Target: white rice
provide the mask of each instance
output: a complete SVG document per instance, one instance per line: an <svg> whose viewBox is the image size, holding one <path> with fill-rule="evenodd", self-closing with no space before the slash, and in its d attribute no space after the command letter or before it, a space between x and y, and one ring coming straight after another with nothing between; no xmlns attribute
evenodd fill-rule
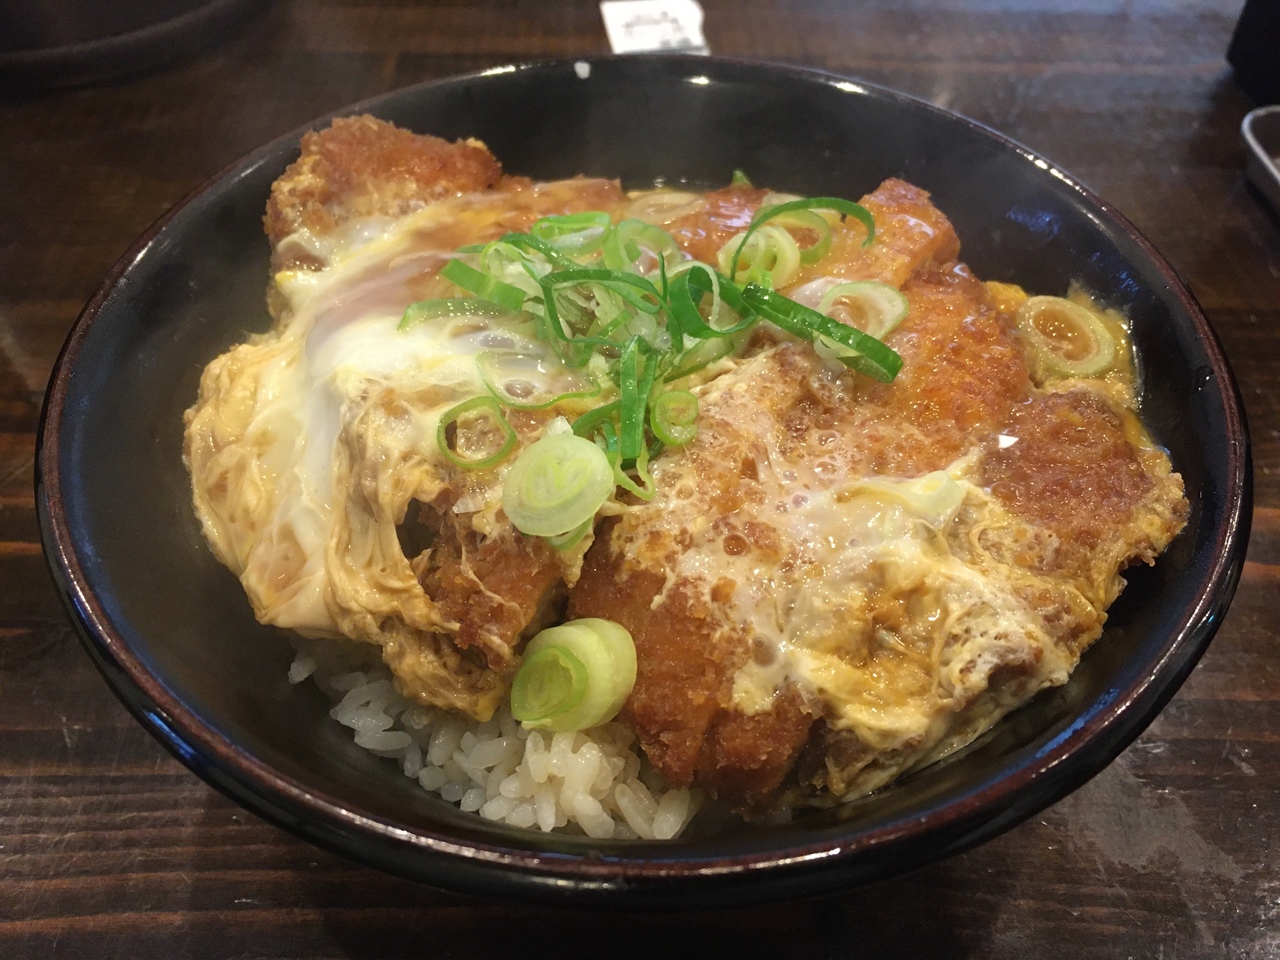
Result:
<svg viewBox="0 0 1280 960"><path fill-rule="evenodd" d="M394 690L389 669L380 664L350 669L356 661L345 651L312 641L292 662L288 680L295 685L310 677L335 703L329 715L352 731L356 745L398 763L404 774L462 810L519 827L582 833L596 839L672 839L685 830L701 802L700 791L668 787L634 748L635 736L618 722L571 734L523 730L505 705L485 724L450 712L413 705Z"/></svg>

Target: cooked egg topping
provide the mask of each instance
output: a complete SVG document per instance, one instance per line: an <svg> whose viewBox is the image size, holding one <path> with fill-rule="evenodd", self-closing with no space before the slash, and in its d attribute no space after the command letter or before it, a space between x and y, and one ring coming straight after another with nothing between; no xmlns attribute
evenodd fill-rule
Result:
<svg viewBox="0 0 1280 960"><path fill-rule="evenodd" d="M447 317L401 327L407 304L439 294L439 271L461 244L486 241L546 214L599 204L618 189L605 181L577 180L441 201L399 220L356 222L319 240L303 231L280 244L279 251L312 267L283 269L274 277L273 300L279 316L274 329L234 348L210 364L202 376L199 401L187 414L186 457L192 473L196 509L208 540L220 560L239 576L260 621L310 634L390 642L397 636L457 630L425 593L395 530L414 499L466 514L477 531L495 531L504 469L459 472L443 458L436 435L442 413L463 399L485 394L484 362L492 380L515 396L560 395L582 382L583 373L568 370L524 323L482 314ZM534 438L561 409L511 418L523 441ZM485 445L483 423L458 422L454 441L460 452ZM564 560L580 562L581 549Z"/></svg>

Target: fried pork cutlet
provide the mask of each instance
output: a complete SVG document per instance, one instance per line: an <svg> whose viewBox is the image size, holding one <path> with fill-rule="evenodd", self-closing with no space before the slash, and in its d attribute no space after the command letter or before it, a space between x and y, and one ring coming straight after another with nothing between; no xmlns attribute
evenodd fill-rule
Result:
<svg viewBox="0 0 1280 960"><path fill-rule="evenodd" d="M542 184L506 177L483 143L420 136L366 116L342 119L303 138L301 157L274 183L265 219L277 270L269 297L277 323L271 334L238 346L208 366L196 405L187 414L186 459L193 476L197 510L214 551L241 578L259 619L315 637L345 637L378 645L403 695L487 720L505 697L521 640L562 610L566 581L573 581L584 549L557 554L543 540L521 536L500 515L501 472L459 470L430 455L436 439L419 436L421 424L484 388L459 376L446 357L462 355L474 381L474 354L501 340L501 334L454 325L445 341L372 336L363 325L373 316L401 313L409 302L447 295L438 273L457 247L524 230L542 216L619 207L626 199L616 182L581 178ZM506 418L524 443L541 434L553 412L529 411ZM359 374L343 367L348 353L363 358ZM413 547L406 556L396 527Z"/></svg>
<svg viewBox="0 0 1280 960"><path fill-rule="evenodd" d="M529 351L559 365L545 339L471 317L404 328L405 304L458 295L438 274L458 248L526 230L542 216L589 211L638 216L616 182L580 178L543 184L505 176L484 144L416 135L369 117L353 117L304 137L300 157L273 186L265 220L276 272L269 299L277 326L210 363L187 421L186 448L198 513L214 552L241 578L259 619L315 637L344 637L377 646L406 697L486 721L505 697L526 637L563 617L605 617L625 626L636 642L637 682L620 715L669 784L702 786L749 815L782 803L832 803L870 790L967 742L1040 689L1065 682L1081 653L1100 633L1126 564L1154 559L1186 521L1181 482L1135 417L1130 370L1088 380L1051 379L1030 365L1013 317L1022 291L980 283L960 261L956 231L923 190L891 178L861 200L875 219L874 243L856 217L831 222L829 252L794 275L782 292L813 307L838 283L873 280L901 291L909 314L886 341L904 360L893 384L861 378L772 327L757 326L743 349L695 377L700 410L697 438L653 462L654 499L611 499L581 543L561 551L515 530L501 509L502 464L465 469L442 454L486 441L483 420L442 424L442 413L493 388L480 380L480 353L493 349ZM775 196L747 185L680 199L664 226L684 255L709 263ZM596 403L561 399L554 408L503 411L519 445L543 436L555 415L573 419Z"/></svg>
<svg viewBox="0 0 1280 960"><path fill-rule="evenodd" d="M349 221L369 217L396 217L450 195L482 191L496 185L502 174L501 166L483 143L474 139L450 143L437 137L418 135L367 115L336 119L328 128L303 135L300 156L273 184L263 224L274 249L287 237L303 229L319 235L328 234Z"/></svg>
<svg viewBox="0 0 1280 960"><path fill-rule="evenodd" d="M569 601L572 616L611 616L633 631L640 672L624 714L651 760L674 784L702 783L739 808L760 807L783 786L799 761L801 777L839 797L867 791L982 729L1043 686L1064 682L1080 653L1100 633L1105 607L1120 590L1119 568L1154 556L1180 528L1186 512L1180 482L1116 395L1084 384L1047 392L1032 382L1017 335L984 286L956 261L954 232L922 191L891 180L861 202L876 212L877 244L864 249L854 227L835 241L827 273L900 285L911 307L907 320L886 341L904 357L902 373L889 385L834 371L805 346L767 342L700 390L700 432L688 449L668 453L655 468L656 497L632 508L596 540ZM903 516L892 491L864 484L877 475L909 480L946 469L961 501L932 525Z"/></svg>

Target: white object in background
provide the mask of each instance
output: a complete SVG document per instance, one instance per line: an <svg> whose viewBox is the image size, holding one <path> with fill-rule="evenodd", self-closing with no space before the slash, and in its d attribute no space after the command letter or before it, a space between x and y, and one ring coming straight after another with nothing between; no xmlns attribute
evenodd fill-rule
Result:
<svg viewBox="0 0 1280 960"><path fill-rule="evenodd" d="M1276 212L1280 214L1280 105L1259 107L1246 115L1242 123L1241 132L1249 152L1246 168L1247 174L1259 191L1269 200Z"/></svg>
<svg viewBox="0 0 1280 960"><path fill-rule="evenodd" d="M680 52L706 55L710 52L702 31L704 15L700 4L694 0L601 0L600 9L612 51L617 54L663 51Z"/></svg>

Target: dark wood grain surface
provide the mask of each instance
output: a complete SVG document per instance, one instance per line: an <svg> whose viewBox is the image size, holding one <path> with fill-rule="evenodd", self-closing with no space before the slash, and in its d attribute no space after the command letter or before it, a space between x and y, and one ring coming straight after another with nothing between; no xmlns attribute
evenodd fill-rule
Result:
<svg viewBox="0 0 1280 960"><path fill-rule="evenodd" d="M898 88L1000 128L1073 172L1137 223L1189 282L1224 342L1245 398L1254 444L1257 502L1249 560L1234 604L1202 665L1146 734L1103 774L1066 800L986 846L900 879L819 901L661 918L625 917L473 901L386 876L308 846L236 807L179 766L124 712L81 651L50 584L38 544L31 480L35 435L45 381L71 322L110 265L153 219L207 177L246 151L320 114L398 86L517 59L607 52L597 5L556 0L413 3L390 0L296 0L280 4L220 47L182 65L106 87L42 94L0 94L0 957L494 957L509 954L630 957L662 955L852 957L1280 957L1280 399L1280 223L1245 182L1238 126L1249 106L1223 59L1240 0L918 0L848 4L831 0L704 1L707 37L713 52L821 66Z"/></svg>

